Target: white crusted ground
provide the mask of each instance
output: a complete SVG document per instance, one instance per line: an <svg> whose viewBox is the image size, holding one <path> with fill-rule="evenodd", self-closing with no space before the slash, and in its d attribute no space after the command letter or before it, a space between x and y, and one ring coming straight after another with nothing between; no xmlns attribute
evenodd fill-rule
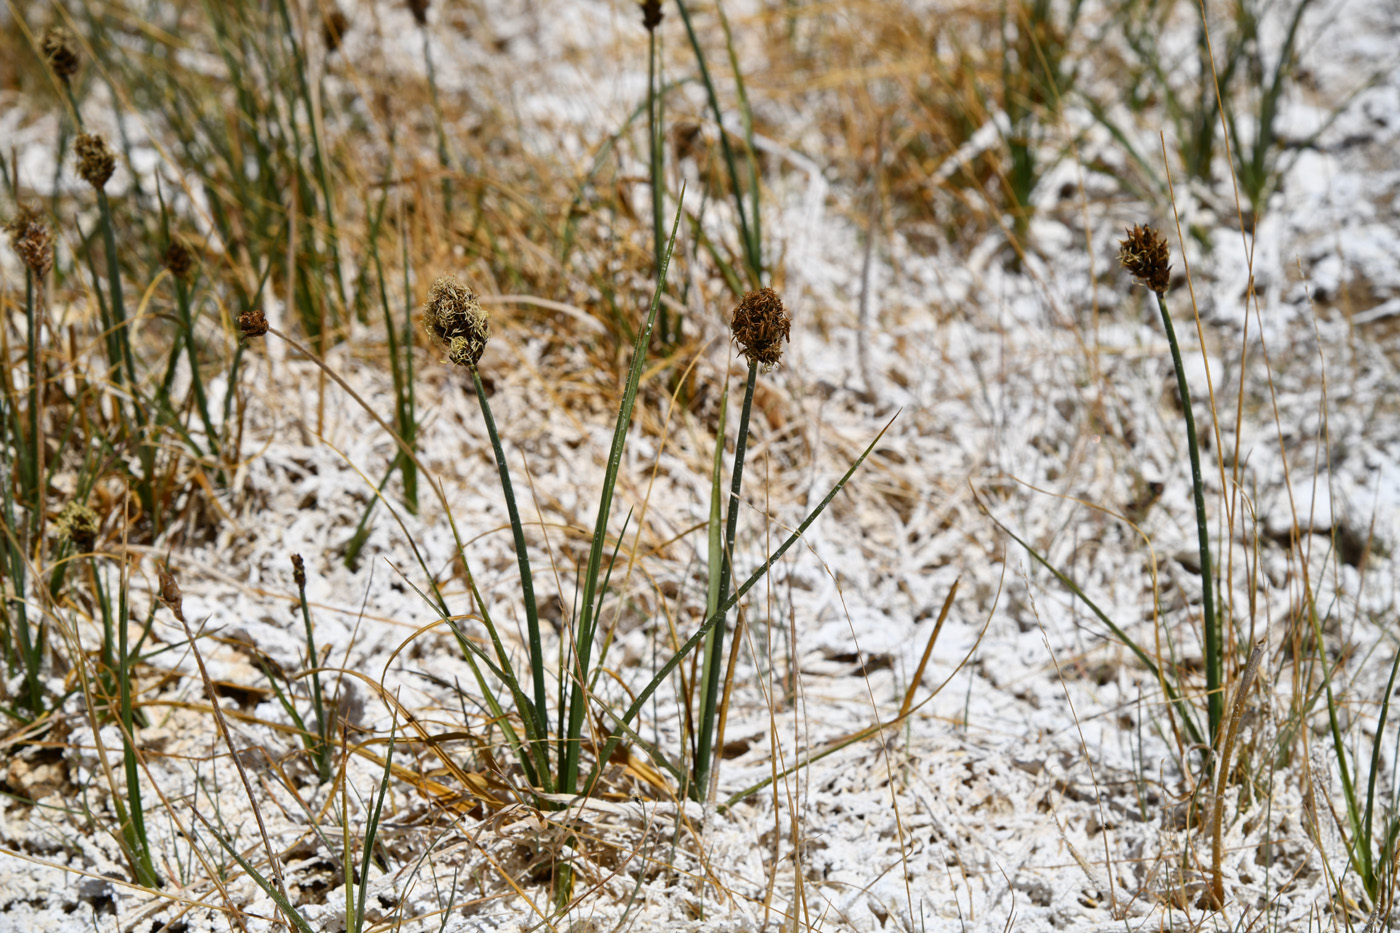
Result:
<svg viewBox="0 0 1400 933"><path fill-rule="evenodd" d="M1341 806L1324 713L1312 713L1311 759L1267 764L1292 687L1286 635L1301 592L1300 568L1278 546L1294 523L1314 531L1309 580L1334 617L1327 636L1352 656L1343 675L1351 699L1379 698L1394 654L1400 512L1400 423L1395 396L1400 304L1400 13L1384 0L1323 3L1305 19L1306 88L1285 97L1286 138L1300 141L1340 108L1314 147L1297 150L1252 244L1258 315L1242 302L1250 268L1230 204L1181 191L1182 222L1205 227L1214 248L1186 242L1221 420L1204 465L1217 532L1226 479L1254 519L1234 522L1230 595L1246 638L1266 637L1265 693L1245 723L1264 796L1229 799L1226 913L1214 917L1195 906L1209 846L1178 805L1186 788L1155 680L992 517L1067 571L1133 637L1152 645L1154 572L1164 631L1199 658L1188 621L1199 593L1189 475L1169 356L1155 309L1115 266L1122 226L1147 219L1174 230L1168 211L1122 200L1113 182L1063 163L1046 181L1025 269L1013 271L1000 241L931 254L898 227L879 238L870 275L869 383L857 360L866 191L824 165L820 118L748 88L779 137L772 139L764 228L795 326L786 364L762 380L737 565L751 568L803 517L887 421L891 426L863 470L748 603L749 634L726 738L748 744L720 773L721 799L898 711L949 588L960 587L906 724L833 753L725 812L691 813L676 831L674 806L610 803L587 823L621 854L585 877L597 886L555 928L775 930L792 921L820 930L1129 930L1191 927L1303 929L1331 923L1330 879L1345 872L1345 850L1325 805L1304 798L1309 782ZM475 690L457 647L416 592L427 579L409 542L467 613L448 517L425 491L422 515L379 513L359 566L348 571L339 559L394 445L337 387L327 387L319 437L317 372L272 340L246 370L248 459L221 505L230 513L208 545L170 554L191 623L220 636L203 648L215 680L260 682L244 642L294 671L304 649L288 555L306 557L317 639L330 661L396 693L432 733L462 728L462 708L444 682ZM522 136L578 172L645 91L645 56L632 2L481 4L471 38L435 32L442 87L513 98ZM0 930L232 928L225 915L131 892L115 845L79 814L113 826L93 735L77 728L65 769L23 755L9 762L8 781L50 805L0 807ZM549 895L522 867L564 835L523 806L445 826L420 792L395 783L386 806L391 872L372 881L384 918L401 906L412 930L542 930ZM705 519L712 420L671 415L667 449L656 454L665 396L653 389L638 416L650 426L631 446L610 527L642 530L635 569L616 578L619 635L608 660L634 691L649 678L667 617L684 638L703 606L703 538L682 532ZM542 593L570 605L579 546L562 528L591 528L615 403L556 404L555 374L589 366L581 351L523 331L506 310L483 364L525 504L524 457L561 576L536 571ZM520 630L513 549L476 400L425 351L423 458L441 488L494 617ZM260 854L243 793L209 718L176 709L143 733L153 779L187 827L192 805ZM264 781L262 813L314 929L339 929L344 894L299 802ZM190 899L224 902L162 807L147 827ZM173 647L159 663L186 676L163 683L161 701L204 699L182 632L162 610L152 637ZM399 4L377 5L380 34L351 33L348 43L403 42L383 54L395 67L420 68L417 34ZM1202 419L1207 376L1183 279L1169 295ZM379 413L392 410L390 375L342 352L329 361ZM252 771L293 757L291 737L234 721ZM699 383L734 375L716 306L686 319L715 340L698 366ZM387 711L367 682L343 679L340 710L353 720L384 731ZM252 930L268 928L273 905L236 871L224 884ZM1360 570L1327 552L1332 528L1377 542ZM674 749L679 727L668 689L642 731ZM1080 161L1123 162L1115 141L1100 130L1081 143ZM271 696L225 708L286 722ZM351 781L367 801L379 772L357 759ZM319 809L325 793L295 764L305 806ZM135 569L137 590L150 590L156 548ZM530 534L537 569L549 566L538 524ZM1364 724L1352 732L1364 757L1374 736ZM709 207L715 231L727 229L723 203ZM753 4L731 3L726 11L741 24ZM1154 152L1156 127L1142 127L1140 146ZM101 736L115 768L120 736ZM739 45L757 72L763 50ZM685 49L673 15L666 41ZM1116 514L1131 513L1151 547Z"/></svg>

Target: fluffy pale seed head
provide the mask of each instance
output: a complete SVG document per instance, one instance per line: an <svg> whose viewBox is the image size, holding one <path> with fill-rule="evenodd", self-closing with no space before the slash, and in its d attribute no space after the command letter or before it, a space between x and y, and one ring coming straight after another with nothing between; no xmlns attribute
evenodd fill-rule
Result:
<svg viewBox="0 0 1400 933"><path fill-rule="evenodd" d="M470 286L460 283L452 276L441 276L432 284L423 317L424 327L435 341L446 348L449 362L475 369L489 337L488 315L482 309L476 294Z"/></svg>
<svg viewBox="0 0 1400 933"><path fill-rule="evenodd" d="M8 233L11 246L36 279L42 279L53 265L53 247L52 236L41 214L31 206L22 206L14 217L6 223L4 229Z"/></svg>
<svg viewBox="0 0 1400 933"><path fill-rule="evenodd" d="M55 75L66 83L78 69L79 59L76 44L71 34L61 26L51 26L43 34L40 41L40 48L46 63Z"/></svg>
<svg viewBox="0 0 1400 933"><path fill-rule="evenodd" d="M1138 225L1126 231L1127 237L1120 242L1119 261L1135 280L1160 295L1164 295L1169 285L1171 268L1169 247L1166 241L1154 228L1144 225Z"/></svg>
<svg viewBox="0 0 1400 933"><path fill-rule="evenodd" d="M76 545L81 552L92 551L101 523L100 518L94 510L85 504L76 500L70 500L61 510L54 523L54 529L60 540L70 541Z"/></svg>
<svg viewBox="0 0 1400 933"><path fill-rule="evenodd" d="M115 156L102 135L85 133L79 135L75 141L75 150L79 159L78 174L96 190L102 190L114 172L116 163Z"/></svg>
<svg viewBox="0 0 1400 933"><path fill-rule="evenodd" d="M781 361L784 342L790 340L791 320L778 294L769 287L745 294L733 311L732 334L740 354L751 362L757 362L768 372Z"/></svg>

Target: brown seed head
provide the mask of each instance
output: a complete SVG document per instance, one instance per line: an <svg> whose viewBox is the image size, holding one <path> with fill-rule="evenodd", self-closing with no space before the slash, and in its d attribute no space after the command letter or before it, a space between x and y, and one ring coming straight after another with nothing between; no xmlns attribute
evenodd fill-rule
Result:
<svg viewBox="0 0 1400 933"><path fill-rule="evenodd" d="M56 519L54 527L59 539L73 542L82 553L90 552L93 548L101 523L100 518L94 510L85 504L76 500L70 500L62 509Z"/></svg>
<svg viewBox="0 0 1400 933"><path fill-rule="evenodd" d="M1160 295L1164 295L1169 285L1170 277L1170 251L1166 241L1152 226L1138 225L1126 231L1128 236L1120 242L1119 261L1129 271L1135 281Z"/></svg>
<svg viewBox="0 0 1400 933"><path fill-rule="evenodd" d="M167 567L162 567L158 572L160 587L158 598L172 613L179 621L184 622L182 593L177 580Z"/></svg>
<svg viewBox="0 0 1400 933"><path fill-rule="evenodd" d="M75 42L71 34L61 26L51 26L41 36L40 47L45 61L55 75L66 84L72 76L78 70L79 58Z"/></svg>
<svg viewBox="0 0 1400 933"><path fill-rule="evenodd" d="M481 309L479 301L473 289L456 281L454 276L442 276L433 282L424 312L424 326L434 340L446 347L449 361L475 370L489 337L488 315Z"/></svg>
<svg viewBox="0 0 1400 933"><path fill-rule="evenodd" d="M291 558L294 574L294 581L299 589L304 590L306 583L306 578L304 564L302 557L298 554L292 554Z"/></svg>
<svg viewBox="0 0 1400 933"><path fill-rule="evenodd" d="M177 235L172 237L164 256L164 264L174 277L178 279L186 279L194 267L196 258L194 251L182 237Z"/></svg>
<svg viewBox="0 0 1400 933"><path fill-rule="evenodd" d="M778 294L770 288L764 288L744 296L734 310L732 325L733 339L738 346L740 354L750 361L758 363L768 372L782 360L783 342L790 341L790 319Z"/></svg>
<svg viewBox="0 0 1400 933"><path fill-rule="evenodd" d="M79 135L75 141L75 150L79 158L78 174L96 190L102 190L114 172L116 163L115 155L108 146L105 138L99 135L83 133Z"/></svg>
<svg viewBox="0 0 1400 933"><path fill-rule="evenodd" d="M269 326L263 311L258 308L239 315L238 320L241 335L245 339L264 336L268 332Z"/></svg>
<svg viewBox="0 0 1400 933"><path fill-rule="evenodd" d="M414 18L419 26L427 26L427 10L429 6L429 0L407 0L407 4Z"/></svg>
<svg viewBox="0 0 1400 933"><path fill-rule="evenodd" d="M323 37L328 53L335 53L339 48L343 37L349 29L351 24L349 19L343 11L337 7L333 7L324 16L322 22Z"/></svg>
<svg viewBox="0 0 1400 933"><path fill-rule="evenodd" d="M42 279L53 265L53 247L52 238L47 225L38 211L28 206L22 206L18 212L4 227L9 236L11 246L36 279Z"/></svg>
<svg viewBox="0 0 1400 933"><path fill-rule="evenodd" d="M640 4L644 26L649 32L654 30L662 23L663 14L661 0L642 0Z"/></svg>

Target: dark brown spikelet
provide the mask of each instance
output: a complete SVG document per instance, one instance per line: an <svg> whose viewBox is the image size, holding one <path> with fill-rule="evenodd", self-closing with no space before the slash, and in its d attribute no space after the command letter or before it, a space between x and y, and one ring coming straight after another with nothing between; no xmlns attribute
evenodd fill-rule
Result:
<svg viewBox="0 0 1400 933"><path fill-rule="evenodd" d="M294 581L299 589L305 590L306 582L306 577L303 559L300 554L292 554L291 558L294 574Z"/></svg>
<svg viewBox="0 0 1400 933"><path fill-rule="evenodd" d="M446 348L449 362L475 370L489 337L489 322L473 289L460 283L453 276L441 276L433 282L424 312L424 327L435 340Z"/></svg>
<svg viewBox="0 0 1400 933"><path fill-rule="evenodd" d="M41 214L32 207L22 206L18 212L4 227L9 236L11 246L36 279L42 279L53 266L53 247L52 236Z"/></svg>
<svg viewBox="0 0 1400 933"><path fill-rule="evenodd" d="M114 172L116 163L115 155L108 146L106 140L101 135L84 133L79 135L75 141L75 150L79 159L78 174L96 190L102 190Z"/></svg>
<svg viewBox="0 0 1400 933"><path fill-rule="evenodd" d="M349 29L351 24L349 19L343 11L337 7L333 7L324 16L322 22L323 39L328 53L335 53L339 48L343 37Z"/></svg>
<svg viewBox="0 0 1400 933"><path fill-rule="evenodd" d="M95 511L85 504L76 500L70 500L61 510L55 521L54 528L60 540L71 541L83 554L92 551L102 522Z"/></svg>
<svg viewBox="0 0 1400 933"><path fill-rule="evenodd" d="M781 361L784 342L789 341L791 321L778 294L769 287L746 294L733 311L732 334L741 355L751 362L758 362L767 372Z"/></svg>
<svg viewBox="0 0 1400 933"><path fill-rule="evenodd" d="M55 75L66 84L78 70L79 58L73 37L63 26L52 26L47 29L41 38L40 47L46 63Z"/></svg>
<svg viewBox="0 0 1400 933"><path fill-rule="evenodd" d="M1128 236L1120 242L1119 261L1132 276L1134 280L1160 295L1164 295L1168 288L1170 279L1170 251L1166 241L1152 226L1138 225L1126 231Z"/></svg>
<svg viewBox="0 0 1400 933"><path fill-rule="evenodd" d="M655 30L662 23L663 15L661 0L643 0L640 4L644 27L650 32Z"/></svg>
<svg viewBox="0 0 1400 933"><path fill-rule="evenodd" d="M188 278L195 264L195 252L183 238L176 236L172 239L164 255L164 264L174 277L182 280Z"/></svg>
<svg viewBox="0 0 1400 933"><path fill-rule="evenodd" d="M407 0L407 4L415 20L419 26L427 26L427 12L429 5L429 0Z"/></svg>
<svg viewBox="0 0 1400 933"><path fill-rule="evenodd" d="M241 335L245 339L264 336L270 329L263 310L255 309L238 315L238 323Z"/></svg>
<svg viewBox="0 0 1400 933"><path fill-rule="evenodd" d="M179 621L184 622L182 592L177 580L167 567L163 567L157 572L160 586L158 597L161 603L166 606Z"/></svg>

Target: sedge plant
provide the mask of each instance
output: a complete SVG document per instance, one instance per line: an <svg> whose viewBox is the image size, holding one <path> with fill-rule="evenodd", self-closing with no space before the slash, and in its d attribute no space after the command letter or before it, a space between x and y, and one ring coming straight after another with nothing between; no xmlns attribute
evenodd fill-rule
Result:
<svg viewBox="0 0 1400 933"><path fill-rule="evenodd" d="M766 372L780 364L784 342L790 339L791 319L776 291L766 288L747 294L736 306L731 323L732 337L748 364L745 389L736 439L727 510L722 530L724 542L716 554L716 535L712 533L710 559L712 584L706 609L712 614L727 602L733 577L733 557L743 472L756 379L760 368ZM697 750L692 773L691 797L699 802L711 796L710 775L714 758L714 741L724 655L725 625L720 624L707 636L700 685L700 714L698 722Z"/></svg>
<svg viewBox="0 0 1400 933"><path fill-rule="evenodd" d="M40 51L54 78L62 87L77 134L74 144L78 174L94 192L98 206L100 231L108 291L104 293L93 255L87 257L106 340L110 376L130 401L120 410L128 440L134 440L141 469L136 488L142 507L159 529L160 519L154 487L156 472L156 447L150 435L148 408L141 396L140 383L133 351L117 243L117 226L106 188L116 169L116 156L102 135L86 131L74 83L81 62L74 37L63 27L50 27L40 39Z"/></svg>
<svg viewBox="0 0 1400 933"><path fill-rule="evenodd" d="M1206 683L1206 722L1203 729L1186 698L1189 692L1183 671L1175 665L1162 665L1121 627L1067 574L995 517L991 519L1053 575L1075 597L1083 602L1123 645L1132 652L1161 686L1173 716L1173 726L1184 728L1188 744L1202 752L1201 767L1203 785L1208 785L1214 756L1219 751L1224 733L1224 655L1222 621L1215 595L1215 565L1212 560L1209 528L1196 424L1182 356L1165 296L1170 282L1170 250L1164 238L1153 227L1140 225L1128 230L1126 238L1120 243L1119 261L1137 283L1144 285L1154 296L1170 348L1187 442L1202 587L1201 625Z"/></svg>
<svg viewBox="0 0 1400 933"><path fill-rule="evenodd" d="M1148 288L1154 295L1171 353L1182 410L1189 457L1202 586L1202 620L1207 688L1207 714L1209 745L1217 749L1223 717L1223 639L1214 596L1214 566L1211 560L1210 536L1195 419L1181 352L1166 299L1170 278L1170 252L1166 240L1152 227L1137 224L1120 244L1119 261L1137 282Z"/></svg>
<svg viewBox="0 0 1400 933"><path fill-rule="evenodd" d="M15 598L0 605L0 623L4 623L6 664L11 675L20 670L23 676L20 707L10 714L27 718L40 716L44 709L41 669L44 639L42 618L31 618L31 609L25 597L32 552L43 533L45 475L43 421L40 415L43 366L39 352L44 302L44 280L54 262L53 241L49 226L36 210L23 207L6 225L11 247L25 267L25 374L28 384L21 389L6 378L4 388L4 429L15 456L0 466L0 500L5 533L0 545Z"/></svg>
<svg viewBox="0 0 1400 933"><path fill-rule="evenodd" d="M484 600L468 572L475 614L485 629L492 649L488 653L448 620L539 807L555 809L577 795L598 793L603 767L623 740L640 749L675 781L676 788L702 800L709 781L724 645L720 631L730 611L806 531L869 455L874 440L791 535L739 585L734 585L733 548L748 421L757 371L777 364L791 324L777 294L766 289L745 297L734 315L734 336L750 366L722 546L716 557L720 582L697 629L664 662L624 712L617 711L593 692L609 644L598 636L610 579L610 518L624 450L680 216L678 210L647 317L639 328L609 451L576 612L565 628L561 670L552 679L545 670L542 635L526 540L501 438L481 379L480 366L490 327L473 288L450 277L441 277L432 285L424 315L424 325L451 363L464 369L476 396L495 459L515 547L529 658L528 678L518 674ZM687 764L684 747L673 755L640 737L633 723L647 701L686 657L706 644L705 685L701 692L703 749ZM602 721L607 733L590 766L581 758L593 722ZM490 672L515 704L514 716L507 716L482 668ZM560 866L558 900L568 902L569 866Z"/></svg>

